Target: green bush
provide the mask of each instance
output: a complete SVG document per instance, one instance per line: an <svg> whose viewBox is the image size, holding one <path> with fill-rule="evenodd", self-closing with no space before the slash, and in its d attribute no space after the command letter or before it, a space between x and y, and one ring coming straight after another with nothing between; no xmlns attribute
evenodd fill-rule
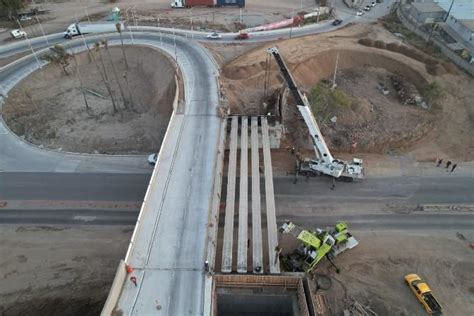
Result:
<svg viewBox="0 0 474 316"><path fill-rule="evenodd" d="M440 84L438 82L434 81L425 86L422 91L422 94L425 100L429 103L431 103L437 100L444 95L444 91Z"/></svg>
<svg viewBox="0 0 474 316"><path fill-rule="evenodd" d="M318 83L311 91L309 97L309 102L314 115L316 116L318 121L323 122L336 114L341 110L346 109L350 107L352 103L352 98L342 91L337 89L331 89L331 83L326 81Z"/></svg>

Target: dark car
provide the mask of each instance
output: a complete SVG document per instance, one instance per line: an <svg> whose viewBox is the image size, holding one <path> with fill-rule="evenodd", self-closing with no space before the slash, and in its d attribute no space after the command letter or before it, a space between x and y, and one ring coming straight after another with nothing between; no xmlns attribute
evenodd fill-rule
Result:
<svg viewBox="0 0 474 316"><path fill-rule="evenodd" d="M332 25L336 26L341 24L343 21L342 19L335 19L332 24Z"/></svg>
<svg viewBox="0 0 474 316"><path fill-rule="evenodd" d="M237 40L244 40L249 38L249 37L248 33L242 33L238 34L235 38Z"/></svg>

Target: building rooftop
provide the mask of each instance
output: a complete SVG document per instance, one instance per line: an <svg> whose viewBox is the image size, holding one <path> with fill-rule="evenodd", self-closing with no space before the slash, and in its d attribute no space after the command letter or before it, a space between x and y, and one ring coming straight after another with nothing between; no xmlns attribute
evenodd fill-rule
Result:
<svg viewBox="0 0 474 316"><path fill-rule="evenodd" d="M418 12L422 13L441 12L445 12L445 10L435 3L413 3L413 5L416 9Z"/></svg>
<svg viewBox="0 0 474 316"><path fill-rule="evenodd" d="M454 17L459 20L466 19L473 19L474 15L474 0L455 0L452 7L450 14ZM448 11L451 4L453 0L434 0L438 5Z"/></svg>

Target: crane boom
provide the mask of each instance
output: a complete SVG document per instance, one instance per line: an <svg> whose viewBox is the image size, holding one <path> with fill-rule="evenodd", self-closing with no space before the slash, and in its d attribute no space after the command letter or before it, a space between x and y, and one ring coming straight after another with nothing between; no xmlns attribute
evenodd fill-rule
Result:
<svg viewBox="0 0 474 316"><path fill-rule="evenodd" d="M309 131L313 144L313 146L317 159L305 161L309 169L324 174L337 178L344 177L351 180L355 178L363 178L363 173L362 160L354 158L352 163L336 159L331 154L309 105L307 98L299 89L277 47L272 47L266 51L274 57L279 67L280 71L290 90L296 102L298 110L302 116Z"/></svg>

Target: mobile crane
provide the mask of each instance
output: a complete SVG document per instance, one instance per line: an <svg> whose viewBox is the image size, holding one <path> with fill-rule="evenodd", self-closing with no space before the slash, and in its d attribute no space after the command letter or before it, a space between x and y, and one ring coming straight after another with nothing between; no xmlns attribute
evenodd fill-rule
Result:
<svg viewBox="0 0 474 316"><path fill-rule="evenodd" d="M341 222L336 224L334 228L328 231L318 229L314 232L303 229L291 222L285 222L280 228L280 232L284 234L290 234L301 242L302 242L294 253L285 256L281 259L286 265L288 269L294 272L301 271L309 273L313 271L321 260L326 257L330 260L341 253L358 245L359 243L349 232L346 223Z"/></svg>
<svg viewBox="0 0 474 316"><path fill-rule="evenodd" d="M287 66L280 53L278 47L272 47L266 51L275 58L282 75L287 84L290 91L296 101L297 107L307 126L313 143L313 147L316 155L316 159L308 158L298 159L297 164L297 173L309 175L326 175L331 177L349 182L355 179L364 179L363 166L363 159L354 158L351 162L335 159L331 154L320 131L319 127L309 105L307 98L298 88Z"/></svg>

